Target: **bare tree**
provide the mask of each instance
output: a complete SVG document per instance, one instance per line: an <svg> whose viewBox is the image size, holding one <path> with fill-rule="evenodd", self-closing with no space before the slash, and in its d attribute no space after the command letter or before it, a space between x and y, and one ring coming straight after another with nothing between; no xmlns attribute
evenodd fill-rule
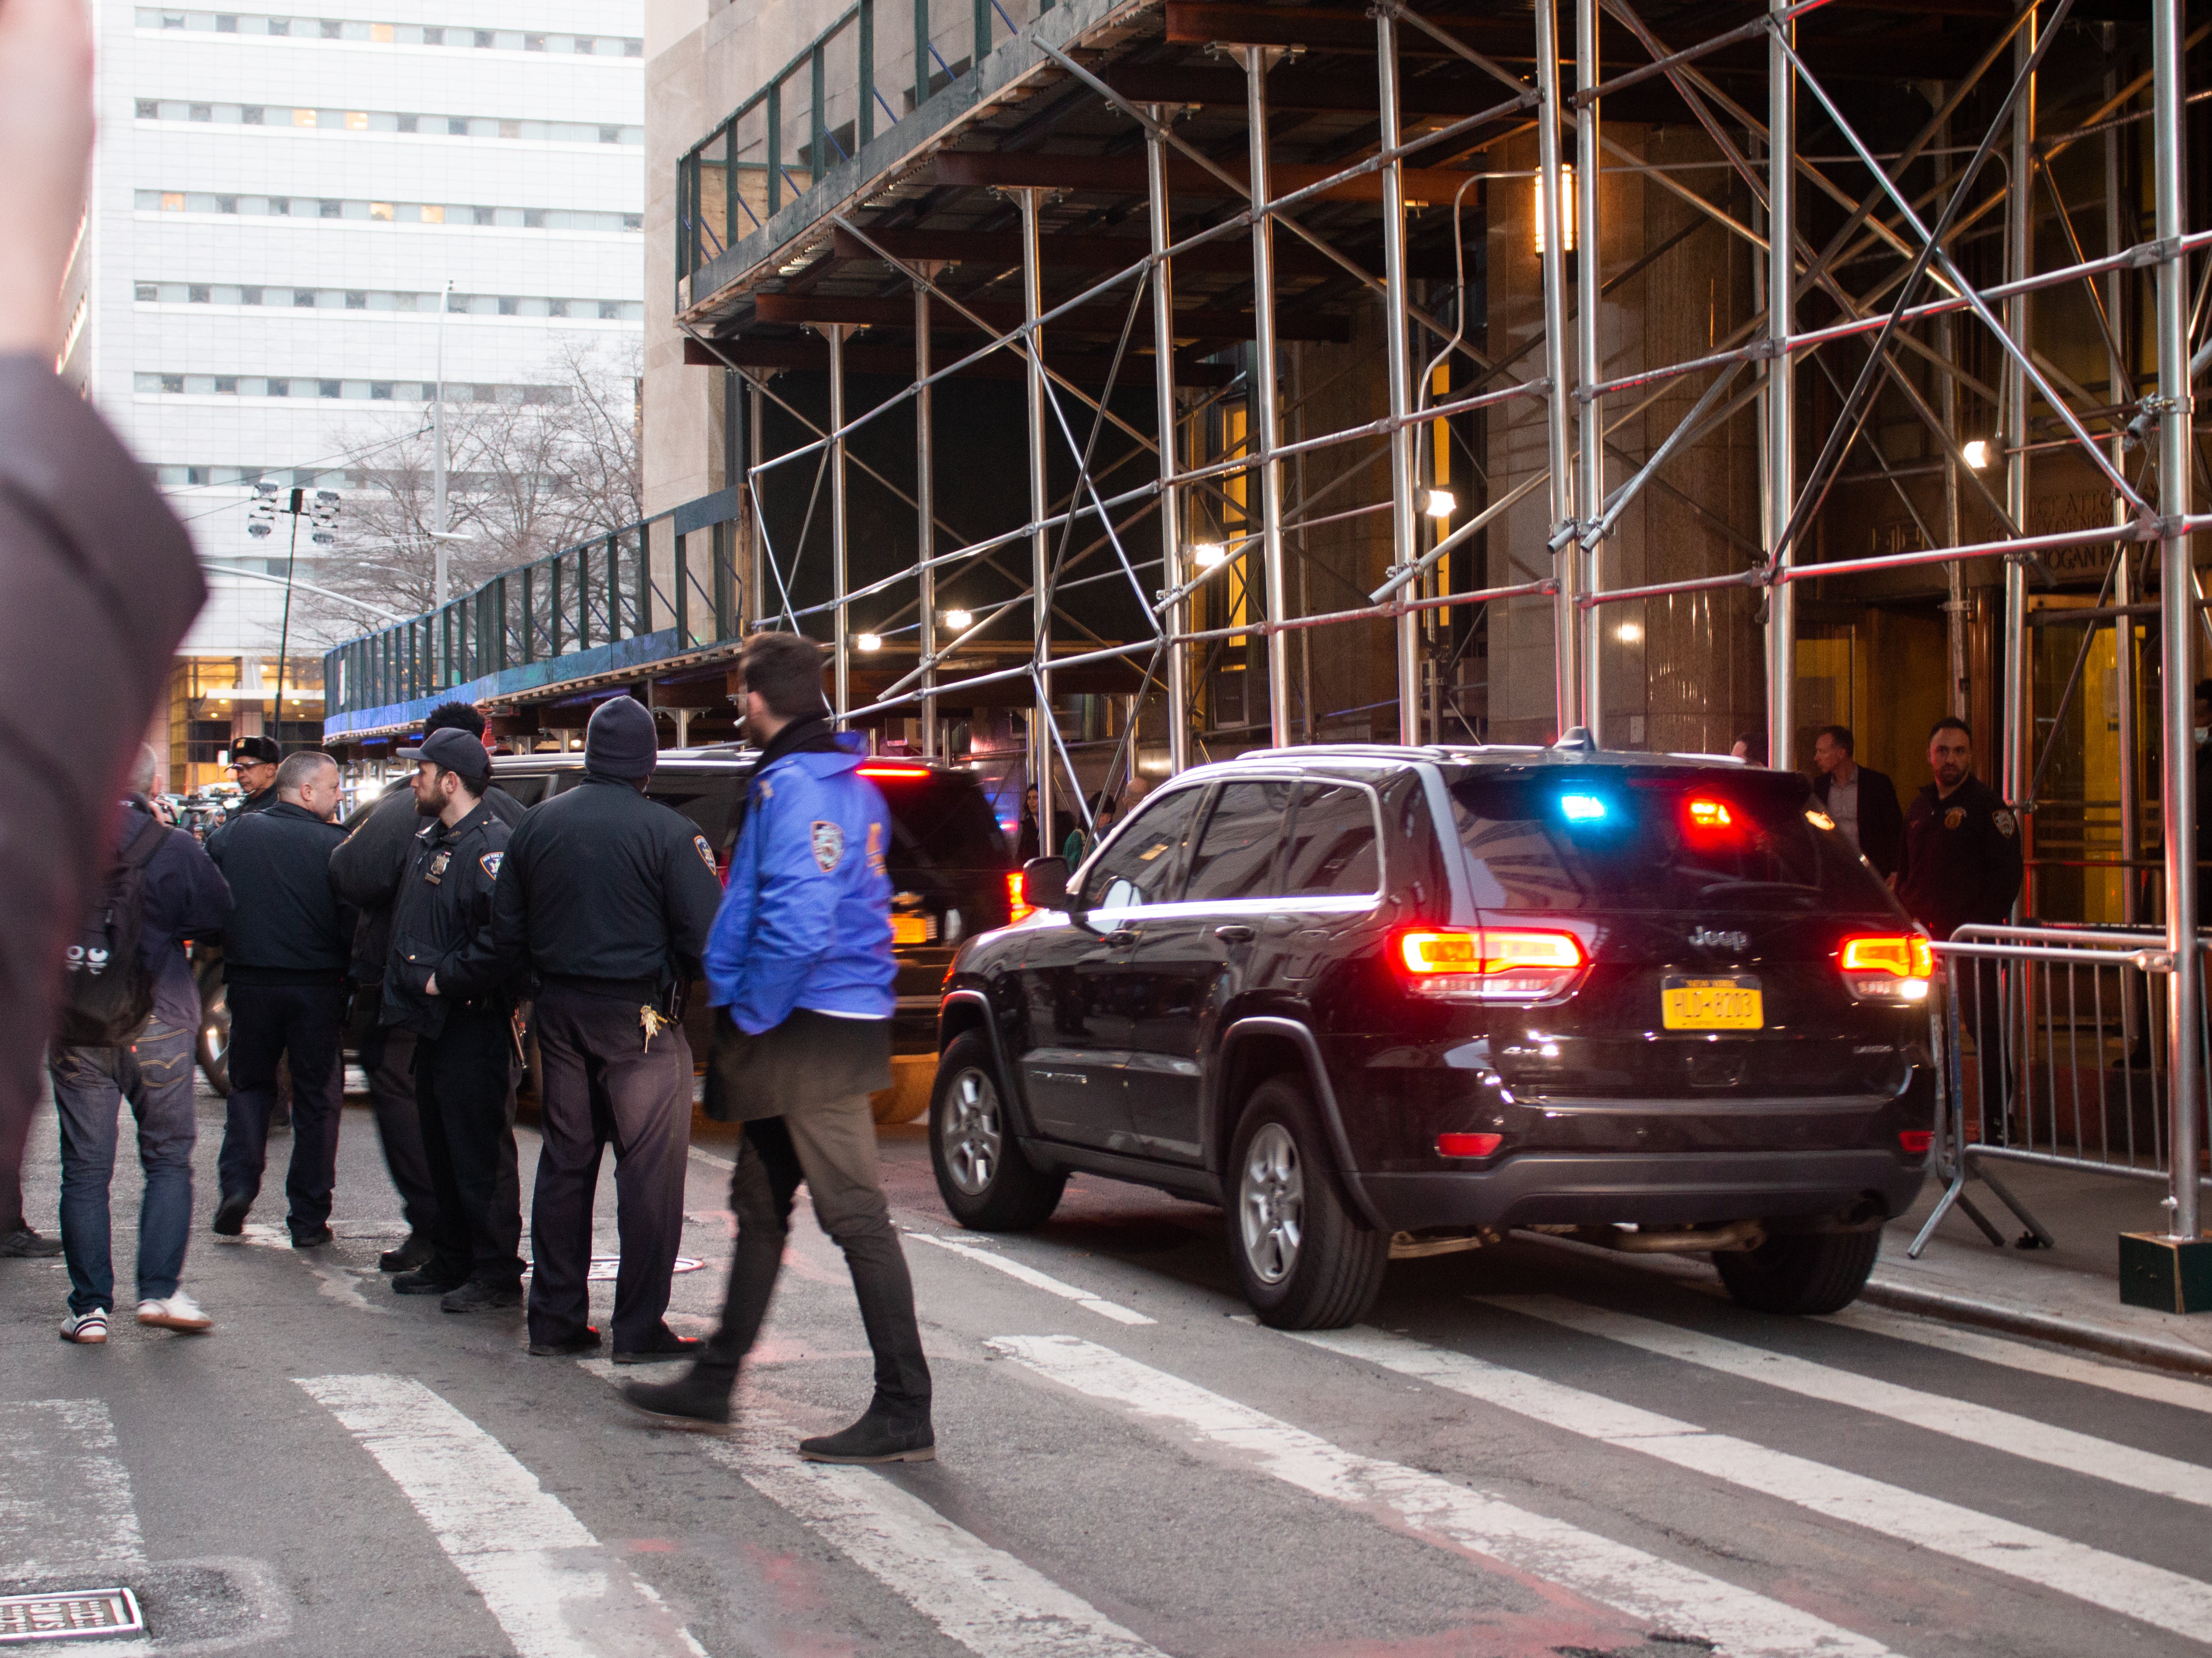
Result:
<svg viewBox="0 0 2212 1658"><path fill-rule="evenodd" d="M469 539L447 541L449 597L459 597L490 578L568 546L635 523L643 516L636 407L640 352L635 341L608 348L572 340L549 361L529 392L513 402L447 401L445 422L448 466L447 531ZM346 597L409 615L428 611L434 598L434 438L428 410L365 425L348 447L349 481L335 550L299 574L325 592L295 591L292 618L293 635L326 646L362 631L362 614Z"/></svg>

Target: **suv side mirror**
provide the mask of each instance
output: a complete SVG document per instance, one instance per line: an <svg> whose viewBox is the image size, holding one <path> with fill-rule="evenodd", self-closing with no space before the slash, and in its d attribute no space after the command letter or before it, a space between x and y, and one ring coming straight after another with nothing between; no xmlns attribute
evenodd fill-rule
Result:
<svg viewBox="0 0 2212 1658"><path fill-rule="evenodd" d="M1066 912L1072 908L1068 891L1069 870L1065 861L1060 857L1041 857L1028 861L1022 870L1021 884L1023 901L1036 909Z"/></svg>

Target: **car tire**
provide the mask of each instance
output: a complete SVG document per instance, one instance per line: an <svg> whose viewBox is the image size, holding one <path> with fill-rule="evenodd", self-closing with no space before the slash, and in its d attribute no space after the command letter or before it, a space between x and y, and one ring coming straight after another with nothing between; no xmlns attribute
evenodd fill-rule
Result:
<svg viewBox="0 0 2212 1658"><path fill-rule="evenodd" d="M1879 1254L1881 1237L1878 1229L1844 1233L1786 1234L1772 1237L1754 1250L1716 1253L1713 1259L1724 1285L1737 1303L1758 1311L1790 1315L1816 1315L1835 1313L1853 1301L1864 1285Z"/></svg>
<svg viewBox="0 0 2212 1658"><path fill-rule="evenodd" d="M930 1153L939 1190L947 1210L965 1229L989 1232L1030 1230L1043 1224L1055 1210L1067 1181L1066 1173L1047 1174L1036 1169L1019 1149L1007 1111L1007 1094L987 1039L973 1032L959 1036L945 1049L936 1072L929 1113Z"/></svg>
<svg viewBox="0 0 2212 1658"><path fill-rule="evenodd" d="M219 973L203 980L201 986L202 1016L195 1036L196 1057L201 1071L212 1092L227 1099L231 1090L228 1061L230 1042L231 1017L227 1000L227 991Z"/></svg>
<svg viewBox="0 0 2212 1658"><path fill-rule="evenodd" d="M1354 1324L1366 1313L1379 1292L1389 1256L1389 1236L1368 1227L1352 1208L1344 1192L1309 1090L1302 1079L1280 1075L1264 1083L1251 1095L1237 1127L1228 1171L1229 1245L1242 1291L1263 1324L1285 1330L1335 1328Z"/></svg>

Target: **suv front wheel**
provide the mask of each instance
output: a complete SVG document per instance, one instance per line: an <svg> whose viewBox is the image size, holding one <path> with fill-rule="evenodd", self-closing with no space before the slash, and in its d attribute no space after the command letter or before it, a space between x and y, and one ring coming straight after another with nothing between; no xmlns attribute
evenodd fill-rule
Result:
<svg viewBox="0 0 2212 1658"><path fill-rule="evenodd" d="M936 1074L929 1116L932 1160L939 1190L948 1211L963 1228L983 1231L1024 1231L1042 1225L1057 1206L1067 1178L1065 1173L1046 1175L1029 1162L1014 1138L1006 1104L1006 1096L988 1041L972 1031L957 1037L945 1051Z"/></svg>
<svg viewBox="0 0 2212 1658"><path fill-rule="evenodd" d="M1237 1130L1231 1163L1230 1247L1241 1288L1263 1324L1283 1329L1334 1328L1353 1324L1365 1313L1379 1291L1389 1254L1389 1236L1365 1226L1348 1205L1335 1173L1309 1090L1301 1079L1280 1075L1254 1090Z"/></svg>

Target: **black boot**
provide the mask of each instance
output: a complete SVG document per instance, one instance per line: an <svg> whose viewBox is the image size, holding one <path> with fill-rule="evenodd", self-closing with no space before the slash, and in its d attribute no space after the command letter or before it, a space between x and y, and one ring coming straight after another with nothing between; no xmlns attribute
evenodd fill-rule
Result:
<svg viewBox="0 0 2212 1658"><path fill-rule="evenodd" d="M622 1396L630 1406L672 1427L703 1431L720 1431L732 1421L732 1393L736 1376L732 1369L695 1363L680 1380L667 1383L629 1382L622 1388Z"/></svg>
<svg viewBox="0 0 2212 1658"><path fill-rule="evenodd" d="M379 1257L379 1270L387 1273L406 1272L427 1265L433 1258L434 1249L428 1238L422 1233L413 1232L398 1248L383 1252Z"/></svg>
<svg viewBox="0 0 2212 1658"><path fill-rule="evenodd" d="M877 1464L897 1461L935 1461L933 1433L927 1417L915 1418L892 1413L874 1404L862 1418L839 1433L803 1440L798 1449L802 1461L842 1464Z"/></svg>

